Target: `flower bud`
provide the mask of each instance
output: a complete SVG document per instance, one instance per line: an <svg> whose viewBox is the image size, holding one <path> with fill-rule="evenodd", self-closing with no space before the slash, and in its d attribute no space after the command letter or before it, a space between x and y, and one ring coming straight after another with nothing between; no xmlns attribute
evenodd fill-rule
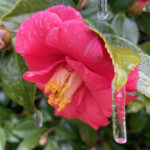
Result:
<svg viewBox="0 0 150 150"><path fill-rule="evenodd" d="M128 13L133 14L140 14L144 8L145 8L148 3L149 0L136 0L127 10Z"/></svg>
<svg viewBox="0 0 150 150"><path fill-rule="evenodd" d="M47 136L46 135L42 135L40 139L40 143L39 141L40 146L44 146L46 144L47 140Z"/></svg>
<svg viewBox="0 0 150 150"><path fill-rule="evenodd" d="M7 50L9 50L11 47L11 34L10 33L5 27L1 26L0 27L0 52Z"/></svg>

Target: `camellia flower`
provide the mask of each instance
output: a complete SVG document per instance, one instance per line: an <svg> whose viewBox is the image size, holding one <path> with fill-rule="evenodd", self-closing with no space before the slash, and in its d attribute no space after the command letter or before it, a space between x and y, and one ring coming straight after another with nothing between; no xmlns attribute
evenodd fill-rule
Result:
<svg viewBox="0 0 150 150"><path fill-rule="evenodd" d="M30 70L24 74L24 79L25 79L31 82L36 82L38 87L41 89L48 98L48 103L54 107L56 111L55 114L57 115L66 117L70 119L77 118L90 125L95 129L97 129L101 126L105 126L109 123L106 117L110 117L112 112L112 91L111 86L114 75L114 68L110 56L105 47L104 41L93 32L89 28L86 24L85 25L79 12L72 8L59 5L60 6L55 6L43 11L38 12L28 19L20 26L16 39L16 51L23 56ZM130 72L126 86L127 93L135 91L138 77L138 69L137 67L132 71ZM136 98L134 97L127 96L127 102L128 102Z"/></svg>
<svg viewBox="0 0 150 150"><path fill-rule="evenodd" d="M130 13L137 14L141 13L144 7L146 7L146 5L147 5L149 0L136 0L128 9L127 11Z"/></svg>

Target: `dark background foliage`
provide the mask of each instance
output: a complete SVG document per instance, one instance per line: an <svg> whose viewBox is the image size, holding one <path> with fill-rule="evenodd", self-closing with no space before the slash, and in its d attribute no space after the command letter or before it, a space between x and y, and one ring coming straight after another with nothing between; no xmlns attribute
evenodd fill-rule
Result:
<svg viewBox="0 0 150 150"><path fill-rule="evenodd" d="M128 105L126 109L127 117L127 126L128 140L127 144L121 145L114 142L112 132L111 117L109 125L96 131L84 123L76 119L70 120L60 117L55 117L53 108L49 106L46 99L40 90L36 89L36 86L22 79L22 75L27 69L27 68L22 57L17 54L12 46L11 51L1 52L0 57L0 135L0 150L78 150L149 150L150 148L150 102L150 92L148 88L150 89L150 17L150 11L144 11L143 13L135 15L126 13L127 8L134 3L135 0L108 0L109 16L105 21L99 20L97 18L97 0L26 0L0 0L0 20L11 33L12 38L14 42L17 30L21 22L36 12L47 8L51 6L60 4L69 5L79 10L84 18L85 23L94 28L96 28L108 39L110 43L133 49L141 55L142 59L142 64L139 68L140 73L142 74L139 79L137 93L140 95L138 99ZM43 117L43 125L40 129L34 126L41 126L41 112Z"/></svg>

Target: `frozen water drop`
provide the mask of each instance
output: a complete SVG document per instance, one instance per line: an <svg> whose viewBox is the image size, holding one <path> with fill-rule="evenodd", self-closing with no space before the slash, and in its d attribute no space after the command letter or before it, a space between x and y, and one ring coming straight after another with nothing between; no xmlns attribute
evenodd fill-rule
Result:
<svg viewBox="0 0 150 150"><path fill-rule="evenodd" d="M107 0L97 0L98 6L98 10L97 15L99 19L103 20L107 18L108 17L107 6Z"/></svg>
<svg viewBox="0 0 150 150"><path fill-rule="evenodd" d="M125 87L123 87L119 90L117 92L114 87L112 82L112 117L113 129L113 133L114 139L117 143L122 144L127 142L126 129L125 110L125 106L126 94Z"/></svg>
<svg viewBox="0 0 150 150"><path fill-rule="evenodd" d="M35 112L34 117L35 126L38 128L41 128L43 124L43 117L41 112L40 111L36 111L38 112Z"/></svg>

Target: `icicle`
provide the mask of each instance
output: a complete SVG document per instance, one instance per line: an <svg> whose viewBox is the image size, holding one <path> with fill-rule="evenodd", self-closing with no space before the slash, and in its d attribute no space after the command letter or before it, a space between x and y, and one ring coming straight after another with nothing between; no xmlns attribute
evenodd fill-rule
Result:
<svg viewBox="0 0 150 150"><path fill-rule="evenodd" d="M127 142L126 129L125 110L125 106L126 94L125 87L122 87L120 90L116 91L112 83L112 116L113 128L113 132L114 138L116 142L122 144Z"/></svg>
<svg viewBox="0 0 150 150"><path fill-rule="evenodd" d="M97 14L99 19L103 20L107 18L108 17L107 6L107 0L97 0L98 6L98 10Z"/></svg>
<svg viewBox="0 0 150 150"><path fill-rule="evenodd" d="M43 117L41 112L39 111L37 111L34 115L35 126L38 128L41 128L43 124Z"/></svg>

